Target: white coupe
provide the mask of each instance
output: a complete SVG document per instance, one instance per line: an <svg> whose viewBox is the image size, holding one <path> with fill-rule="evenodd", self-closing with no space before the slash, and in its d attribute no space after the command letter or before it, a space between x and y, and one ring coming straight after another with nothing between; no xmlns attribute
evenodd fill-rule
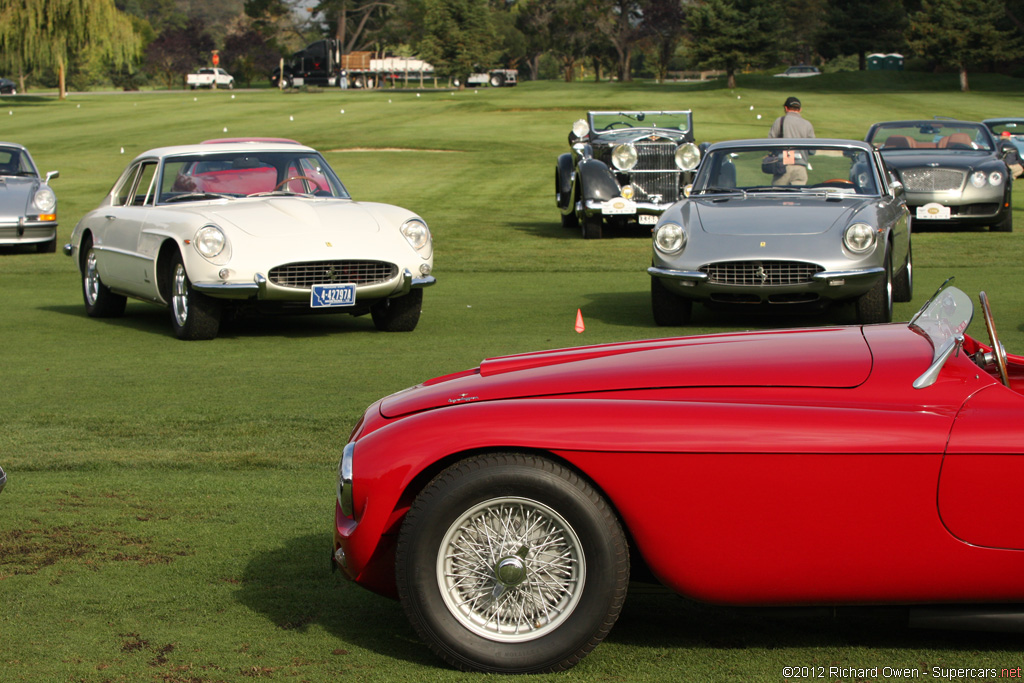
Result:
<svg viewBox="0 0 1024 683"><path fill-rule="evenodd" d="M420 317L423 288L432 284L432 239L426 221L411 212L391 205L354 201L319 152L291 140L226 140L150 150L131 161L100 206L80 219L63 251L79 265L86 311L91 318L123 315L127 296L169 307L175 335L182 340L211 339L217 335L223 316L253 309L276 312L341 312L356 315L370 314L377 329L387 331L413 331Z"/></svg>

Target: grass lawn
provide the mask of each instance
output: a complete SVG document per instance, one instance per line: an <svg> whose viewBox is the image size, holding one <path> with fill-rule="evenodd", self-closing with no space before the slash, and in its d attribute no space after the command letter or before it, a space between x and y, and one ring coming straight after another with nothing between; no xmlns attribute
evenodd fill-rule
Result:
<svg viewBox="0 0 1024 683"><path fill-rule="evenodd" d="M95 206L133 156L152 147L229 136L287 136L322 150L357 199L397 203L423 215L434 233L436 286L426 291L421 325L411 334L378 334L368 319L343 316L248 319L226 325L216 341L187 343L173 339L167 311L134 301L116 321L86 318L75 265L63 255L0 249L2 367L0 460L11 480L0 500L0 680L51 683L387 680L471 681L481 677L448 670L419 642L397 604L345 582L328 570L337 459L352 427L368 403L426 378L471 367L487 356L674 334L653 324L649 299L649 238L638 232L590 242L560 227L554 203L553 167L573 121L594 108L694 109L698 141L764 136L787 95L798 95L819 136L861 138L873 121L945 115L971 119L1024 114L1018 80L975 76L972 93L958 93L955 76L832 74L794 82L751 76L735 91L713 84L524 83L515 88L452 91L215 91L2 98L3 138L28 145L42 171L57 170L61 245L83 213ZM632 593L611 637L575 669L542 681L784 681L783 667L912 668L931 678L932 668L1012 668L1021 664L1019 638L909 630L891 613L840 612L784 613L714 608L642 588ZM949 274L970 294L988 290L1000 334L1010 352L1024 352L1024 289L1018 285L1024 253L1024 196L1017 190L1014 233L932 231L914 235L915 301L896 305L896 317L905 321ZM807 317L724 316L697 307L690 333L855 322L851 307ZM855 671L828 680L876 680ZM587 324L583 335L573 330L577 308ZM969 332L985 338L979 315Z"/></svg>

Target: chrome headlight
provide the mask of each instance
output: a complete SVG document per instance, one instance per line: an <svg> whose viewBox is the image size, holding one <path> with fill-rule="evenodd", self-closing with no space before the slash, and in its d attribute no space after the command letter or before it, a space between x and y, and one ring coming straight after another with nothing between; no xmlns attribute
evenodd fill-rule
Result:
<svg viewBox="0 0 1024 683"><path fill-rule="evenodd" d="M56 206L56 196L52 189L46 185L42 185L36 192L33 198L33 206L38 209L38 213L47 214L53 213Z"/></svg>
<svg viewBox="0 0 1024 683"><path fill-rule="evenodd" d="M970 181L973 186L977 188L983 188L988 181L987 174L982 171L975 171L971 176Z"/></svg>
<svg viewBox="0 0 1024 683"><path fill-rule="evenodd" d="M350 442L344 447L342 457L339 462L338 470L337 497L338 503L343 513L347 516L352 518L353 510L352 479L352 466L354 450L354 442Z"/></svg>
<svg viewBox="0 0 1024 683"><path fill-rule="evenodd" d="M432 250L432 244L430 232L425 222L421 219L417 218L407 220L401 227L400 231L409 243L419 254L423 258L430 258Z"/></svg>
<svg viewBox="0 0 1024 683"><path fill-rule="evenodd" d="M625 171L631 170L636 164L638 160L638 155L636 149L632 143L625 143L615 147L612 154L612 160L613 164L617 169Z"/></svg>
<svg viewBox="0 0 1024 683"><path fill-rule="evenodd" d="M700 159L700 152L697 146L692 143L685 143L677 148L675 155L675 162L678 168L685 171L692 171L699 165Z"/></svg>
<svg viewBox="0 0 1024 683"><path fill-rule="evenodd" d="M687 236L683 227L675 223L667 222L659 225L655 228L654 237L654 245L660 251L669 254L679 253L685 249L687 241Z"/></svg>
<svg viewBox="0 0 1024 683"><path fill-rule="evenodd" d="M989 184L993 186L997 186L1001 184L1004 178L1004 174L999 171L994 171L989 174L988 179Z"/></svg>
<svg viewBox="0 0 1024 683"><path fill-rule="evenodd" d="M577 138L584 138L589 134L590 130L589 125L585 119L579 119L572 124L572 134Z"/></svg>
<svg viewBox="0 0 1024 683"><path fill-rule="evenodd" d="M876 232L874 228L867 224L863 223L855 223L846 228L843 238L846 248L850 251L857 254L861 254L869 250L874 246L876 238Z"/></svg>
<svg viewBox="0 0 1024 683"><path fill-rule="evenodd" d="M223 232L216 226L208 225L199 229L196 234L194 240L194 244L201 255L208 259L214 259L222 253L227 245L227 239Z"/></svg>

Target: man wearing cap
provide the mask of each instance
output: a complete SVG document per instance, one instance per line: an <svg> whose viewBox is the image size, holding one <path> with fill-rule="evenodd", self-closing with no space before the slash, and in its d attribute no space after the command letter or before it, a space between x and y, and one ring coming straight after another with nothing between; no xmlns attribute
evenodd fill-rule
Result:
<svg viewBox="0 0 1024 683"><path fill-rule="evenodd" d="M801 116L802 105L798 98L791 96L785 100L784 107L785 113L774 121L769 132L769 138L815 138L813 125ZM800 150L788 150L783 153L784 173L773 175L772 185L806 185L808 180L807 167L809 163L807 152Z"/></svg>

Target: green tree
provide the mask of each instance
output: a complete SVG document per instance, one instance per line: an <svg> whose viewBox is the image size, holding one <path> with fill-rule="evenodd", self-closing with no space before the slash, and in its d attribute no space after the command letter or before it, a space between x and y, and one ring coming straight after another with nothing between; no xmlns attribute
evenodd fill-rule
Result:
<svg viewBox="0 0 1024 683"><path fill-rule="evenodd" d="M20 70L33 67L53 67L57 72L60 99L66 98L66 79L69 57L86 52L108 58L116 65L130 64L136 56L139 42L128 16L117 10L112 0L0 0L0 52L9 63Z"/></svg>
<svg viewBox="0 0 1024 683"><path fill-rule="evenodd" d="M902 48L904 32L907 26L907 16L902 0L829 0L825 14L825 19L817 41L818 50L827 58L857 54L859 70L866 70L866 55L870 52L893 52ZM804 16L816 16L805 12Z"/></svg>
<svg viewBox="0 0 1024 683"><path fill-rule="evenodd" d="M681 0L647 0L643 12L646 29L646 42L650 48L650 53L657 77L658 82L664 82L671 61L675 55L678 46L686 32L686 8Z"/></svg>
<svg viewBox="0 0 1024 683"><path fill-rule="evenodd" d="M735 72L744 68L763 68L777 63L783 36L788 26L782 3L771 0L700 0L691 7L688 16L689 41L688 46L690 55L700 68L725 69L729 88L735 88Z"/></svg>
<svg viewBox="0 0 1024 683"><path fill-rule="evenodd" d="M599 0L595 12L595 26L615 51L618 80L624 82L631 80L631 64L633 47L645 34L646 24L641 0Z"/></svg>
<svg viewBox="0 0 1024 683"><path fill-rule="evenodd" d="M464 78L478 66L490 64L493 58L494 33L490 15L491 10L486 0L423 0L422 36L416 46L421 57L433 65L437 74L443 77Z"/></svg>
<svg viewBox="0 0 1024 683"><path fill-rule="evenodd" d="M1003 2L994 3L983 0L925 0L920 11L913 14L907 33L908 44L914 52L942 64L958 68L961 91L969 91L968 67L1004 60L1019 50L1020 42L1016 36L1014 26L1008 22Z"/></svg>

